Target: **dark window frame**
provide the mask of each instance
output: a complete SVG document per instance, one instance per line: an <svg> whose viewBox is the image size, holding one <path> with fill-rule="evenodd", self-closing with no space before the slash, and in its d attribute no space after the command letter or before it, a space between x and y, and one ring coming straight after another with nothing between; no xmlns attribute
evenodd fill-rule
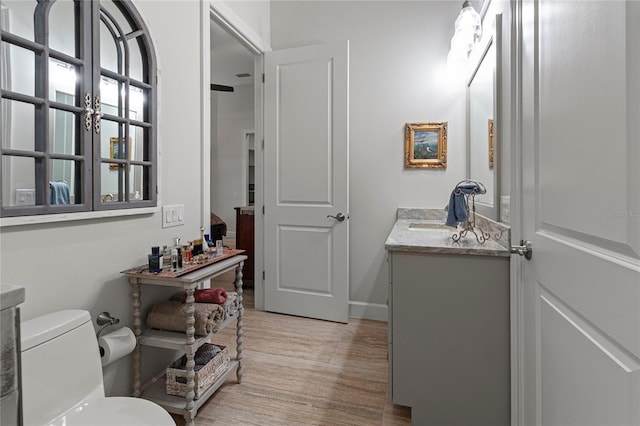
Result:
<svg viewBox="0 0 640 426"><path fill-rule="evenodd" d="M76 51L74 57L49 47L49 12L57 0L39 0L34 10L34 41L3 30L0 33L2 45L15 46L34 53L35 92L33 96L1 89L0 117L6 100L25 103L34 107L34 140L33 151L20 149L6 148L4 142L0 146L0 158L34 158L35 206L5 205L3 191L10 190L12 186L2 183L4 160L0 160L0 218L82 212L122 210L157 207L157 70L155 53L150 34L143 20L130 0L104 0L115 5L121 16L114 17L97 1L73 0ZM76 70L75 105L70 105L49 99L49 58L71 64ZM52 175L51 160L74 161L74 184L70 189L74 204L50 205L48 181ZM61 111L75 114L74 153L55 153L50 132L50 111ZM101 108L100 83L103 77L117 81L119 89L117 115L103 114L99 119L97 111ZM118 61L117 72L100 67L100 26L104 24L115 41ZM97 131L103 118L117 124L118 132L117 152L121 155L114 159L101 156L101 135ZM106 164L110 164L118 176L118 191L109 199L102 199L102 171ZM142 62L142 78L138 80L130 77L129 43L136 43ZM129 117L129 101L132 87L145 93L141 119ZM132 125L141 130L141 158L136 158L128 152L130 146L123 142L129 140ZM141 184L141 199L136 199L130 190L135 169ZM85 118L91 115L90 126L85 127ZM120 24L125 24L132 29L126 33Z"/></svg>

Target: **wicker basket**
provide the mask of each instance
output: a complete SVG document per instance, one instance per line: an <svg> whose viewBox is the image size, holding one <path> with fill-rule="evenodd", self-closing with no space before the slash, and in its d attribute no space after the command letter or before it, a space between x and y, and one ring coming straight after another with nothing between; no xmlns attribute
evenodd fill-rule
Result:
<svg viewBox="0 0 640 426"><path fill-rule="evenodd" d="M228 347L219 345L221 351L203 367L199 371L195 371L194 382L194 399L197 399L226 372L229 367L230 359L227 348ZM186 392L186 370L183 366L184 360L186 356L184 356L168 366L166 370L166 390L167 394L181 396L185 396ZM206 343L204 345L213 345Z"/></svg>

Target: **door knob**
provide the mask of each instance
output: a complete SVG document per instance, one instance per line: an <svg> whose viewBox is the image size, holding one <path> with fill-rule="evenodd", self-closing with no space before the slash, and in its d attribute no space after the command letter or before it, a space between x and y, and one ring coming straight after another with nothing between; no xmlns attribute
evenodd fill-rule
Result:
<svg viewBox="0 0 640 426"><path fill-rule="evenodd" d="M510 251L513 254L517 254L526 258L524 259L530 260L532 257L532 252L533 250L531 241L526 240L521 240L520 245L516 246L511 246Z"/></svg>
<svg viewBox="0 0 640 426"><path fill-rule="evenodd" d="M344 214L340 212L341 213L336 213L338 214L334 216L332 215L327 215L327 218L332 218L340 222L344 221L346 217L345 216Z"/></svg>

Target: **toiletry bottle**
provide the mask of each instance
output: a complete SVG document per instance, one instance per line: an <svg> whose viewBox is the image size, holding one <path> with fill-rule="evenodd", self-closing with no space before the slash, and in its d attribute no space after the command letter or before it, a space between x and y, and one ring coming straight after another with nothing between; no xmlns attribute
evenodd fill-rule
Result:
<svg viewBox="0 0 640 426"><path fill-rule="evenodd" d="M149 268L149 272L156 273L161 271L161 258L158 246L154 246L153 248L152 246L152 253L148 255Z"/></svg>
<svg viewBox="0 0 640 426"><path fill-rule="evenodd" d="M178 251L175 247L171 249L171 269L173 272L177 271L178 265Z"/></svg>
<svg viewBox="0 0 640 426"><path fill-rule="evenodd" d="M163 270L167 270L171 269L171 253L169 248L165 245L164 247L163 245L162 268Z"/></svg>

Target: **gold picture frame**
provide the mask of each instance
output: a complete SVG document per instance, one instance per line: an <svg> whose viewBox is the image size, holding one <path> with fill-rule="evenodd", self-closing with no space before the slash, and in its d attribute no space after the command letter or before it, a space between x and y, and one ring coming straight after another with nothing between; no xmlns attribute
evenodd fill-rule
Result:
<svg viewBox="0 0 640 426"><path fill-rule="evenodd" d="M119 154L119 137L111 137L109 141L110 141L110 157L108 158L115 159L120 159ZM109 170L117 170L120 165L113 163L109 163ZM127 153L130 153L131 143L131 138L130 136L129 141L127 148Z"/></svg>
<svg viewBox="0 0 640 426"><path fill-rule="evenodd" d="M494 145L494 122L492 118L488 118L488 146L489 164L489 168L491 171L494 167L495 150Z"/></svg>
<svg viewBox="0 0 640 426"><path fill-rule="evenodd" d="M405 143L404 168L446 168L447 162L447 122L427 122L425 123L406 123L405 130Z"/></svg>

